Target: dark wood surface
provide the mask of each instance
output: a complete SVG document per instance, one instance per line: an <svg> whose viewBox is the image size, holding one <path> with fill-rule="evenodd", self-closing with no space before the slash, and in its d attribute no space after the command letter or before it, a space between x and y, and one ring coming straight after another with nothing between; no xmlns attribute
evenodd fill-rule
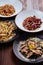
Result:
<svg viewBox="0 0 43 65"><path fill-rule="evenodd" d="M0 65L28 65L31 63L27 63L20 61L13 53L13 49L12 51L13 46L13 42L12 42L8 44L0 44ZM27 9L38 9L42 11L43 11L43 0L21 0L21 1L23 4L24 9L26 9L27 6ZM43 62L39 63L38 64L43 65ZM30 64L32 65L37 65L37 64ZM13 18L12 17L12 19L13 19ZM43 32L42 33L43 35ZM33 35L34 35L34 34L33 33ZM41 35L41 34L40 33L40 35Z"/></svg>
<svg viewBox="0 0 43 65"><path fill-rule="evenodd" d="M4 44L0 44L0 65L25 65L28 64L27 65L31 63L28 63L21 61L13 54L13 42L16 40L12 41L11 43ZM34 36L37 35L40 37L40 34L42 39L43 39L43 32L39 32L41 33L30 34ZM20 35L19 38L21 37L21 39L24 35L24 37L28 36L23 33L25 32L20 31L22 32L19 31L20 34L24 34L22 35ZM43 63L42 61L41 63L37 63L43 65L42 63ZM30 64L33 65L38 65L36 64ZM27 32L27 34L28 34L28 33Z"/></svg>

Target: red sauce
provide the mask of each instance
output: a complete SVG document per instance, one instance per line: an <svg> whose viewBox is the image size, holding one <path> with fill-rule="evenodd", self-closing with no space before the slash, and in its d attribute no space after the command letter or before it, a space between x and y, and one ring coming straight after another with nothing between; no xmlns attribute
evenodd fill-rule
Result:
<svg viewBox="0 0 43 65"><path fill-rule="evenodd" d="M40 28L40 26L42 23L41 19L37 18L35 17L37 16L32 16L34 17L29 17L24 20L23 23L23 27L28 30L37 30L35 29Z"/></svg>

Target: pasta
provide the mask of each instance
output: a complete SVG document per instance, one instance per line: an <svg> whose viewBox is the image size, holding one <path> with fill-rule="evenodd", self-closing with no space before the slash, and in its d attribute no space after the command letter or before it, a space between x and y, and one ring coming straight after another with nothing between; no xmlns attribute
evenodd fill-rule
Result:
<svg viewBox="0 0 43 65"><path fill-rule="evenodd" d="M17 34L14 33L14 31L16 28L14 24L15 23L13 23L9 21L1 21L0 24L0 41L6 41L10 39Z"/></svg>
<svg viewBox="0 0 43 65"><path fill-rule="evenodd" d="M5 16L9 16L13 14L15 11L14 7L11 5L5 4L7 5L1 6L0 7L0 14Z"/></svg>

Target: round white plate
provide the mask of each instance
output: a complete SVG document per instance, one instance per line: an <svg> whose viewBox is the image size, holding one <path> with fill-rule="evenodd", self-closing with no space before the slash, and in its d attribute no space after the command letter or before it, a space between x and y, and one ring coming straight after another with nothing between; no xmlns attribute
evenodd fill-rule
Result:
<svg viewBox="0 0 43 65"><path fill-rule="evenodd" d="M24 31L29 32L38 32L43 30L43 12L36 10L27 10L22 12L16 16L15 22L18 28ZM40 18L42 22L41 26L39 26L41 27L37 29L32 31L28 30L26 30L23 26L23 22L27 17L34 16L34 15L38 18Z"/></svg>
<svg viewBox="0 0 43 65"><path fill-rule="evenodd" d="M5 18L15 16L17 14L22 10L22 3L18 0L0 0L0 6L4 6L6 4L12 5L15 9L14 15L13 13L11 16L8 16L0 15L0 17L7 17Z"/></svg>

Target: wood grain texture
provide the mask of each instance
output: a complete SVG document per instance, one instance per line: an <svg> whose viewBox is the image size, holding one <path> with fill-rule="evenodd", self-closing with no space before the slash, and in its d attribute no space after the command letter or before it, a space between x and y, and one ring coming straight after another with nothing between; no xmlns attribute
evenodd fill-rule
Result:
<svg viewBox="0 0 43 65"><path fill-rule="evenodd" d="M43 11L43 0L19 0L21 1L23 5L23 7L24 11L25 9L32 10L34 9Z"/></svg>
<svg viewBox="0 0 43 65"><path fill-rule="evenodd" d="M0 65L28 65L30 64L20 61L13 53L12 48L13 44L8 45L4 45L4 43L2 47L0 44ZM27 10L26 9L30 10L37 9L43 11L43 0L19 0L22 2L23 6L23 10ZM41 62L40 64L42 65ZM32 64L31 63L31 65L32 65ZM33 65L34 65L34 64L33 63Z"/></svg>

